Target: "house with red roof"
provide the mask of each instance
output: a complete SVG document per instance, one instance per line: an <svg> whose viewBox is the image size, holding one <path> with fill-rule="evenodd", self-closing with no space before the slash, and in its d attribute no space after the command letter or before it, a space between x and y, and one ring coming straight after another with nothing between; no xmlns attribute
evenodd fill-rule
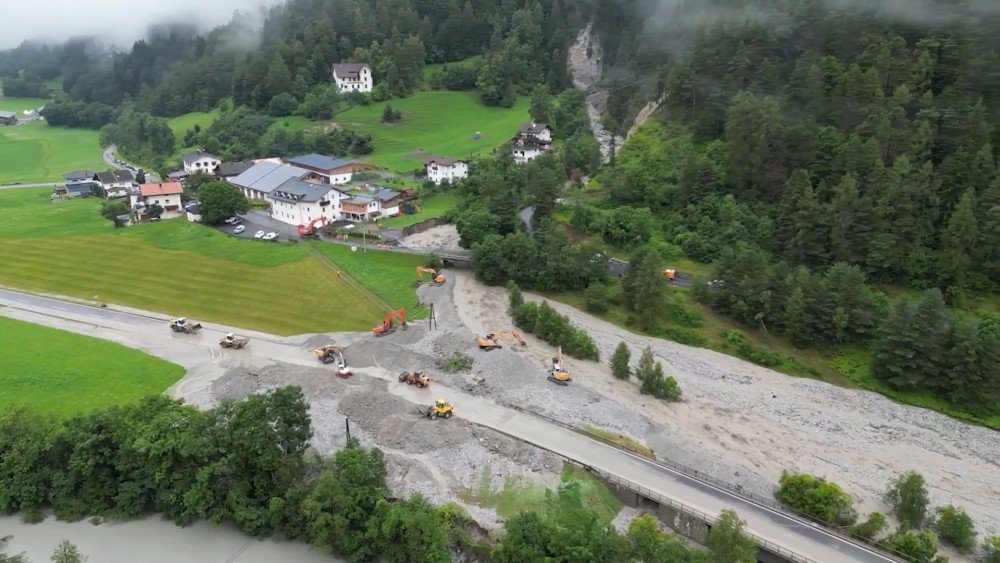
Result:
<svg viewBox="0 0 1000 563"><path fill-rule="evenodd" d="M130 193L130 202L132 210L136 213L140 221L149 219L149 209L156 204L163 208L162 218L172 218L180 216L183 212L181 201L181 195L183 191L181 182L172 181L168 182L148 183L141 184L138 188L133 188Z"/></svg>

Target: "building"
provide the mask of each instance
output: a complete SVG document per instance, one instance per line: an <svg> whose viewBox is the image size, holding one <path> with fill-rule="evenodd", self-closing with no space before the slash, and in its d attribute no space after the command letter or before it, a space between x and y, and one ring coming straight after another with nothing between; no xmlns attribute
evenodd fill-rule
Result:
<svg viewBox="0 0 1000 563"><path fill-rule="evenodd" d="M461 178L466 178L468 175L468 164L463 161L441 156L432 156L424 159L425 172L428 179L436 184L449 183Z"/></svg>
<svg viewBox="0 0 1000 563"><path fill-rule="evenodd" d="M529 123L521 126L518 131L517 138L527 141L533 140L541 144L551 144L552 140L552 133L551 129L547 124L539 123Z"/></svg>
<svg viewBox="0 0 1000 563"><path fill-rule="evenodd" d="M284 159L284 163L310 171L305 180L324 184L341 185L349 183L352 179L354 171L359 169L374 168L372 164L359 163L351 160L338 159L325 155L313 153Z"/></svg>
<svg viewBox="0 0 1000 563"><path fill-rule="evenodd" d="M361 63L336 63L332 65L331 74L332 78L338 89L342 93L356 92L369 93L373 90L373 79L371 69L367 64Z"/></svg>
<svg viewBox="0 0 1000 563"><path fill-rule="evenodd" d="M368 187L364 195L371 197L379 203L379 217L390 217L400 214L399 208L401 203L405 199L400 192L386 188L380 187Z"/></svg>
<svg viewBox="0 0 1000 563"><path fill-rule="evenodd" d="M192 204L185 207L186 217L189 222L201 222L202 219L199 208L197 204Z"/></svg>
<svg viewBox="0 0 1000 563"><path fill-rule="evenodd" d="M96 181L100 184L106 198L111 198L128 197L131 189L136 186L136 180L132 171L127 169L121 170L113 170L97 173L95 176Z"/></svg>
<svg viewBox="0 0 1000 563"><path fill-rule="evenodd" d="M312 171L294 166L266 161L259 161L245 171L228 181L240 188L248 199L265 200L273 190L287 180L292 179L305 179Z"/></svg>
<svg viewBox="0 0 1000 563"><path fill-rule="evenodd" d="M544 146L534 142L518 139L512 143L512 153L515 164L524 164L536 158L542 154L548 149Z"/></svg>
<svg viewBox="0 0 1000 563"><path fill-rule="evenodd" d="M222 179L229 179L235 177L249 169L255 164L254 161L236 161L234 162L222 162L215 168L214 173L216 176Z"/></svg>
<svg viewBox="0 0 1000 563"><path fill-rule="evenodd" d="M337 220L340 215L340 202L349 196L340 190L329 185L319 185L292 178L287 180L272 190L267 198L271 205L271 217L275 219L291 225L303 225L320 216L324 216L331 221Z"/></svg>
<svg viewBox="0 0 1000 563"><path fill-rule="evenodd" d="M92 195L94 187L98 185L95 179L96 173L90 170L76 170L63 175L65 182L65 186L64 190L57 190L57 192L62 191L69 197L87 197Z"/></svg>
<svg viewBox="0 0 1000 563"><path fill-rule="evenodd" d="M511 150L514 161L518 164L524 164L534 159L553 148L551 128L547 124L539 123L529 123L521 126L512 142Z"/></svg>
<svg viewBox="0 0 1000 563"><path fill-rule="evenodd" d="M340 207L342 218L347 220L356 221L369 221L377 219L381 214L379 201L370 195L362 193L352 194L347 198L340 201Z"/></svg>
<svg viewBox="0 0 1000 563"><path fill-rule="evenodd" d="M17 117L15 112L5 111L0 111L0 125L16 125L17 121Z"/></svg>
<svg viewBox="0 0 1000 563"><path fill-rule="evenodd" d="M161 218L171 218L180 216L182 212L181 201L181 196L183 189L179 182L161 182L159 183L148 183L142 184L130 191L130 204L140 220L148 220L148 208L153 205L159 205L164 209Z"/></svg>
<svg viewBox="0 0 1000 563"><path fill-rule="evenodd" d="M215 156L203 151L196 151L184 154L181 158L184 171L190 174L199 173L212 174L221 161Z"/></svg>

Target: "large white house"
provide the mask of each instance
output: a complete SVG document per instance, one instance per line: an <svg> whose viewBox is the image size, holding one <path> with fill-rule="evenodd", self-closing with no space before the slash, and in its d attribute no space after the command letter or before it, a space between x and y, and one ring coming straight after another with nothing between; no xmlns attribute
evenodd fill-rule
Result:
<svg viewBox="0 0 1000 563"><path fill-rule="evenodd" d="M132 188L130 194L130 201L131 207L142 221L148 217L148 209L153 205L159 205L164 209L161 218L170 218L180 216L182 212L181 201L182 185L178 182L143 183L137 188Z"/></svg>
<svg viewBox="0 0 1000 563"><path fill-rule="evenodd" d="M541 123L529 123L521 126L518 131L518 138L528 141L531 140L538 142L540 144L547 144L552 142L552 133L551 129L547 124Z"/></svg>
<svg viewBox="0 0 1000 563"><path fill-rule="evenodd" d="M128 196L130 192L136 185L135 177L131 170L124 169L122 170L112 170L101 172L96 174L96 179L103 189L106 198L115 198Z"/></svg>
<svg viewBox="0 0 1000 563"><path fill-rule="evenodd" d="M310 171L305 179L323 184L342 185L351 182L355 169L374 168L374 165L360 163L350 160L334 158L326 155L312 153L283 159L286 164Z"/></svg>
<svg viewBox="0 0 1000 563"><path fill-rule="evenodd" d="M468 177L468 167L467 163L463 161L441 156L432 156L425 159L424 162L426 175L429 180L439 185L444 182L450 183L458 179Z"/></svg>
<svg viewBox="0 0 1000 563"><path fill-rule="evenodd" d="M285 164L264 160L256 162L253 166L236 176L229 179L230 183L236 185L248 199L265 200L270 193L281 184L290 179L300 180L306 178L311 172L305 169Z"/></svg>
<svg viewBox="0 0 1000 563"><path fill-rule="evenodd" d="M219 158L204 151L196 151L184 154L181 158L183 165L184 171L190 174L198 173L213 174L216 168L221 162Z"/></svg>
<svg viewBox="0 0 1000 563"><path fill-rule="evenodd" d="M331 73L332 78L338 89L342 93L356 92L367 93L371 92L373 88L373 79L371 69L367 64L361 63L336 63L332 65Z"/></svg>
<svg viewBox="0 0 1000 563"><path fill-rule="evenodd" d="M553 148L551 127L542 123L529 123L521 126L513 140L511 148L514 162L518 164L524 164L534 159Z"/></svg>
<svg viewBox="0 0 1000 563"><path fill-rule="evenodd" d="M271 203L271 214L272 218L291 225L304 225L321 216L325 217L332 222L340 217L340 201L349 197L346 193L327 185L318 185L293 178L287 180L272 190L266 199Z"/></svg>

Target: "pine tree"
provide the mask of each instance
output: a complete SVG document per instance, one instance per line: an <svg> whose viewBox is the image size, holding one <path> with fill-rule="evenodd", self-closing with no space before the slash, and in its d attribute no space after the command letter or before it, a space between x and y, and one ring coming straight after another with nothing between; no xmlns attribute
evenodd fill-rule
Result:
<svg viewBox="0 0 1000 563"><path fill-rule="evenodd" d="M827 213L830 219L830 242L831 258L836 261L860 263L867 252L868 234L871 228L869 213L870 205L863 200L859 191L857 181L853 174L848 173L837 185L834 190L833 198L829 205Z"/></svg>
<svg viewBox="0 0 1000 563"><path fill-rule="evenodd" d="M801 170L796 170L786 185L786 197L790 198L791 202L784 218L786 233L785 256L795 264L818 265L825 261L826 232L819 202L806 172Z"/></svg>
<svg viewBox="0 0 1000 563"><path fill-rule="evenodd" d="M659 256L654 252L648 252L640 263L635 280L633 304L639 328L646 331L654 329L658 323L664 301L664 285Z"/></svg>
<svg viewBox="0 0 1000 563"><path fill-rule="evenodd" d="M939 268L946 283L961 290L966 282L966 277L971 267L972 262L971 257L979 237L975 213L976 203L974 190L969 189L961 198L955 207L942 234Z"/></svg>
<svg viewBox="0 0 1000 563"><path fill-rule="evenodd" d="M627 345L622 341L616 348L611 358L611 371L615 378L626 380L631 376L631 369L629 365L630 359L630 351Z"/></svg>
<svg viewBox="0 0 1000 563"><path fill-rule="evenodd" d="M903 299L899 299L895 305L889 317L883 322L878 339L873 343L871 372L874 376L896 388L916 388L923 380L923 370L915 356L919 344L919 336L913 327L914 309Z"/></svg>
<svg viewBox="0 0 1000 563"><path fill-rule="evenodd" d="M532 93L529 110L530 115L534 123L551 123L552 119L552 101L551 96L545 86L540 84L535 87Z"/></svg>
<svg viewBox="0 0 1000 563"><path fill-rule="evenodd" d="M986 358L983 357L983 341L978 332L978 328L973 322L955 322L948 340L947 364L948 370L945 379L939 382L939 386L953 403L964 404L976 403L981 396L982 391L986 389L989 374L984 371Z"/></svg>

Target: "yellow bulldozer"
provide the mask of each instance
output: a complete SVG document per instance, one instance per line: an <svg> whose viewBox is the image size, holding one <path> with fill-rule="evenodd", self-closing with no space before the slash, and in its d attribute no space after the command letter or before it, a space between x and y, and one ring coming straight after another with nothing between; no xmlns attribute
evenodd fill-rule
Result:
<svg viewBox="0 0 1000 563"><path fill-rule="evenodd" d="M219 343L222 348L239 349L243 348L248 344L250 340L248 337L240 336L230 332L220 338Z"/></svg>
<svg viewBox="0 0 1000 563"><path fill-rule="evenodd" d="M454 413L454 407L443 399L438 398L435 402L435 404L428 407L421 411L421 414L432 420L435 420L440 417L447 419L451 418Z"/></svg>
<svg viewBox="0 0 1000 563"><path fill-rule="evenodd" d="M499 342L504 339L509 339L514 340L523 347L527 344L520 335L514 330L510 330L487 334L484 338L477 337L476 342L480 349L486 351L502 348Z"/></svg>
<svg viewBox="0 0 1000 563"><path fill-rule="evenodd" d="M190 321L185 317L179 317L181 318L170 319L169 324L172 331L176 333L181 333L192 334L200 330L203 326L199 323L194 323Z"/></svg>
<svg viewBox="0 0 1000 563"><path fill-rule="evenodd" d="M430 283L435 286L440 286L444 284L446 280L446 277L433 268L421 266L416 266L416 276L417 274L416 284L419 285L424 282L423 275L425 273L430 274Z"/></svg>
<svg viewBox="0 0 1000 563"><path fill-rule="evenodd" d="M567 386L572 379L571 375L563 368L563 360L560 345L557 349L557 355L553 358L551 367L547 379L559 385Z"/></svg>

